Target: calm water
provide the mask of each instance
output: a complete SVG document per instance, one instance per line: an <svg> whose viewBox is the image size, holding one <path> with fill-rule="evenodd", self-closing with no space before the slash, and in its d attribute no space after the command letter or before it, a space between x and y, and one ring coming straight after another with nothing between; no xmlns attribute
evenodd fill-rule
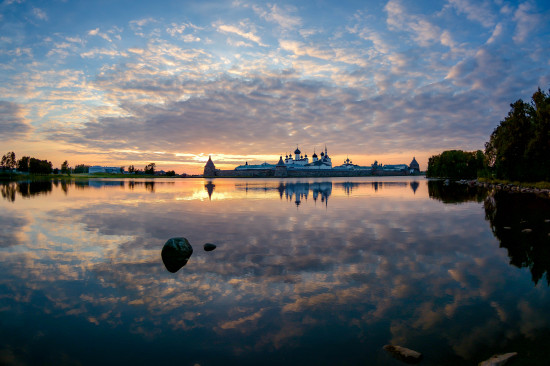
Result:
<svg viewBox="0 0 550 366"><path fill-rule="evenodd" d="M239 365L401 365L381 348L389 343L412 348L425 354L421 365L473 365L498 352L520 351L516 364L546 364L550 337L550 290L547 277L550 266L550 204L532 197L483 192L460 186L446 187L422 178L400 177L396 178L350 178L292 180L201 179L138 181L93 180L75 183L49 182L0 185L0 364L27 365L111 365L118 364ZM167 271L161 259L161 249L169 237L187 237L195 250L187 265L174 274ZM218 249L205 253L203 243L215 243Z"/></svg>

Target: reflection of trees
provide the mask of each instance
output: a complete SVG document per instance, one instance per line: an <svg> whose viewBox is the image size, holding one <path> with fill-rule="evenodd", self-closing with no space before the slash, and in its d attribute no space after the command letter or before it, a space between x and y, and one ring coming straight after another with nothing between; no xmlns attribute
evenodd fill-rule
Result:
<svg viewBox="0 0 550 366"><path fill-rule="evenodd" d="M2 184L0 188L1 194L3 198L11 202L15 201L16 192L17 190L16 185L12 182L2 182Z"/></svg>
<svg viewBox="0 0 550 366"><path fill-rule="evenodd" d="M60 189L66 194L68 194L69 188L73 187L77 189L86 189L95 188L97 189L107 187L120 188L124 189L126 181L122 180L62 180L55 179L51 180L45 180L10 182L2 182L0 188L0 192L3 198L9 201L14 202L18 193L21 197L30 198L42 194L50 193L54 188ZM147 192L155 192L155 184L170 185L176 184L173 182L160 182L148 181L142 182L128 181L128 188L133 190L135 186L143 186Z"/></svg>
<svg viewBox="0 0 550 366"><path fill-rule="evenodd" d="M128 187L130 190L134 190L136 186L144 186L146 191L151 192L151 193L155 192L155 182L153 181L147 181L143 182L137 181L129 181L128 183ZM174 184L174 182L163 182L163 184ZM124 187L124 181L121 181L122 184L121 187Z"/></svg>
<svg viewBox="0 0 550 366"><path fill-rule="evenodd" d="M550 200L537 197L536 195L521 193L523 194L498 191L486 199L484 203L486 218L490 222L493 233L500 242L500 246L507 249L510 263L520 268L528 267L532 275L532 279L535 284L546 274L547 283L550 284Z"/></svg>
<svg viewBox="0 0 550 366"><path fill-rule="evenodd" d="M16 193L18 193L21 197L28 198L36 196L44 193L48 193L52 191L53 187L53 181L25 181L23 182L3 182L1 188L1 194L3 198L11 202L15 201Z"/></svg>
<svg viewBox="0 0 550 366"><path fill-rule="evenodd" d="M28 182L17 182L17 189L21 196L27 198L35 196L40 194L47 193L51 192L53 188L53 184L52 181L32 181Z"/></svg>
<svg viewBox="0 0 550 366"><path fill-rule="evenodd" d="M482 202L487 195L487 189L463 184L457 184L453 183L447 184L440 180L428 180L428 189L429 197L443 202L444 203L457 203L473 201L478 202Z"/></svg>

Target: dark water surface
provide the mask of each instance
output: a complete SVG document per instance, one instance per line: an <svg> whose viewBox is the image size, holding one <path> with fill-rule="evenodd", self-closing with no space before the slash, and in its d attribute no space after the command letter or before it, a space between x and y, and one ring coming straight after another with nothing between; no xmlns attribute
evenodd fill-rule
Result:
<svg viewBox="0 0 550 366"><path fill-rule="evenodd" d="M495 353L516 351L520 354L513 364L548 364L550 333L550 293L548 271L550 267L550 203L532 196L483 191L463 186L446 186L417 177L377 178L289 180L197 179L9 183L0 184L0 365L9 365L243 365L401 365L381 348L386 344L401 345L424 353L421 365L475 365ZM168 238L184 236L194 248L188 263L176 273L169 273L162 262L161 251ZM203 243L214 243L218 248L209 252L203 251Z"/></svg>

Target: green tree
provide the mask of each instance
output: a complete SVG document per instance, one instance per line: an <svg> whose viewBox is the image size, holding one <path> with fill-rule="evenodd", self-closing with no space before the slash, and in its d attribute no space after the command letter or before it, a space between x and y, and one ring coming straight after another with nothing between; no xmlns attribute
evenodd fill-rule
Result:
<svg viewBox="0 0 550 366"><path fill-rule="evenodd" d="M30 158L29 163L29 172L33 174L51 174L52 170L52 163L46 160L41 160L34 158Z"/></svg>
<svg viewBox="0 0 550 366"><path fill-rule="evenodd" d="M492 133L490 139L486 144L485 154L488 162L497 178L524 181L550 181L550 96L539 89L533 94L531 103L525 103L521 99L510 105L511 109L506 117Z"/></svg>
<svg viewBox="0 0 550 366"><path fill-rule="evenodd" d="M149 163L149 164L145 166L144 170L145 174L153 175L155 174L155 170L156 164L154 163Z"/></svg>
<svg viewBox="0 0 550 366"><path fill-rule="evenodd" d="M135 168L134 165L129 165L128 167L128 171L129 173L133 173L135 172Z"/></svg>
<svg viewBox="0 0 550 366"><path fill-rule="evenodd" d="M67 160L66 160L62 163L61 168L61 173L63 174L67 174L69 171L69 165Z"/></svg>
<svg viewBox="0 0 550 366"><path fill-rule="evenodd" d="M447 150L440 153L442 154L432 156L428 161L428 169L426 173L427 177L437 177L457 179L469 179L476 178L479 172L483 170L485 165L485 157L480 149L477 151Z"/></svg>
<svg viewBox="0 0 550 366"><path fill-rule="evenodd" d="M483 152L480 150L473 152L465 152L461 150L448 150L438 155L436 155L429 158L427 174L428 177L442 177L454 179L471 179L477 177L479 171L483 170L485 163L485 158Z"/></svg>
<svg viewBox="0 0 550 366"><path fill-rule="evenodd" d="M17 169L22 172L28 172L29 170L29 165L30 157L28 156L23 156L22 158L18 160L17 165Z"/></svg>
<svg viewBox="0 0 550 366"><path fill-rule="evenodd" d="M1 165L3 169L13 169L15 168L17 163L16 160L15 154L13 151L7 153L2 157L1 161Z"/></svg>
<svg viewBox="0 0 550 366"><path fill-rule="evenodd" d="M80 164L75 166L74 171L75 174L84 173L88 173L89 171L89 167L88 165Z"/></svg>

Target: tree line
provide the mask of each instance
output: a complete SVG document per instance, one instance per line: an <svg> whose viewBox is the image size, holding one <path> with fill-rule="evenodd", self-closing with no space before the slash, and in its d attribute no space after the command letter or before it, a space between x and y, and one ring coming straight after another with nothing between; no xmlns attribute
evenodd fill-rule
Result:
<svg viewBox="0 0 550 366"><path fill-rule="evenodd" d="M1 167L4 171L5 169L12 170L16 169L21 172L28 172L34 174L51 174L53 170L51 162L46 160L42 160L34 158L28 156L24 156L17 161L14 151L6 153L1 160Z"/></svg>
<svg viewBox="0 0 550 366"><path fill-rule="evenodd" d="M74 174L89 173L90 165L79 164L72 168L69 165L68 161L66 160L61 164L61 169L53 168L52 163L47 160L42 160L27 156L24 156L18 160L16 158L15 152L12 151L7 153L1 158L0 169L13 171L14 170L21 172L33 174L59 174L57 173L67 174L76 173ZM145 166L143 170L137 169L132 164L127 168L129 173L139 174L156 175L156 163L150 163ZM175 176L176 174L174 170L165 172L165 176ZM120 167L120 173L124 172L124 167Z"/></svg>
<svg viewBox="0 0 550 366"><path fill-rule="evenodd" d="M550 181L550 96L539 88L532 96L530 104L520 99L510 105L511 109L508 114L493 131L489 140L485 145L485 151L466 152L459 150L446 151L429 159L427 173L427 177L445 177L455 179L485 177L516 181L534 182L539 181Z"/></svg>

